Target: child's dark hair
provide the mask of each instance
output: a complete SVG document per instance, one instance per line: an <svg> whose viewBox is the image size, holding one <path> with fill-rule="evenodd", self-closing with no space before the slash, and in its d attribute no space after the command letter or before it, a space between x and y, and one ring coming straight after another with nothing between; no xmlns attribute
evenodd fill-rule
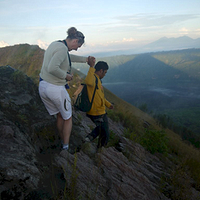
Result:
<svg viewBox="0 0 200 200"><path fill-rule="evenodd" d="M95 71L100 71L102 69L104 70L102 71L110 69L109 68L109 67L107 63L103 61L99 61L99 63L98 61L94 68L97 70Z"/></svg>

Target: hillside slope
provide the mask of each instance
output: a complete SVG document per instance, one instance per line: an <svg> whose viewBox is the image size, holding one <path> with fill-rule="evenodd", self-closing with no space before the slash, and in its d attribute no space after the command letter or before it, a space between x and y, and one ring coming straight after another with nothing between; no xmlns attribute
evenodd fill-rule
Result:
<svg viewBox="0 0 200 200"><path fill-rule="evenodd" d="M200 184L200 161L197 161L200 157L199 151L181 141L177 135L166 129L166 135L161 134L159 127L152 118L138 109L123 101L107 91L107 97L110 101L115 100L116 108L112 113L108 113L110 117L109 121L111 133L108 146L98 151L96 149L96 141L89 143L84 143L83 138L91 131L91 127L94 126L84 113L73 110L73 128L70 140L70 152L64 151L60 151L60 142L56 128L55 130L56 119L49 116L42 103L39 97L37 87L29 77L19 71L8 66L6 67L0 67L0 85L5 87L0 87L0 150L1 164L0 189L1 199L30 199L34 200L45 199L94 199L98 200L121 199L139 200L143 199L154 200L180 199L187 200L198 200ZM143 141L144 148L138 143ZM82 80L77 74L76 79ZM167 135L169 145L165 139ZM76 85L72 85L74 90ZM155 152L153 154L148 151ZM152 135L151 139L148 137Z"/></svg>
<svg viewBox="0 0 200 200"><path fill-rule="evenodd" d="M41 68L43 60L44 52L44 50L40 49L39 46L35 45L23 44L18 44L20 45L8 46L9 47L0 48L0 66L4 66L9 65L16 69L18 69L22 71L35 80L37 80L39 76L39 72Z"/></svg>

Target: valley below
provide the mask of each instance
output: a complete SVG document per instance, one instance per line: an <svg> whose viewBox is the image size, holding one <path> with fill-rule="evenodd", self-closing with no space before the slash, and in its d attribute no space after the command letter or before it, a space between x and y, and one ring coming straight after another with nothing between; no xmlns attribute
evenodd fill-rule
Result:
<svg viewBox="0 0 200 200"><path fill-rule="evenodd" d="M127 82L103 83L104 87L105 87L119 97L131 104L139 108L145 108L144 111L149 113L153 115L156 114L164 114L170 117L177 125L186 127L192 131L197 134L200 132L200 127L199 123L200 115L200 85L198 82L194 81L187 82L183 81L179 81L174 84L167 84L163 82L158 82L154 84L150 83L142 82Z"/></svg>

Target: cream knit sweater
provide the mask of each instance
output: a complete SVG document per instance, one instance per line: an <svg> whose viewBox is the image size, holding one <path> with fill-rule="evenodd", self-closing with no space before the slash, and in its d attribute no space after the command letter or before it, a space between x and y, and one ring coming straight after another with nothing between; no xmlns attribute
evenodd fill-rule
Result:
<svg viewBox="0 0 200 200"><path fill-rule="evenodd" d="M64 43L56 41L51 43L45 52L44 56L43 63L40 73L40 77L44 80L52 84L59 85L65 85L66 83L66 78L65 80L68 71L70 70L70 64L68 54L68 50L67 46ZM71 62L78 62L85 63L87 58L88 57L83 57L74 55L70 55Z"/></svg>

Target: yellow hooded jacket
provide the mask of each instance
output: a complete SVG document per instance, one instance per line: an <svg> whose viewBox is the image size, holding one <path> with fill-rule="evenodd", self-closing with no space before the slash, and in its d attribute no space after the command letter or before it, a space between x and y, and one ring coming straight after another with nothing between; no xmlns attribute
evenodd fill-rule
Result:
<svg viewBox="0 0 200 200"><path fill-rule="evenodd" d="M111 103L105 99L103 87L101 83L101 81L98 75L95 74L95 68L90 67L88 73L86 77L85 82L87 86L88 94L88 96L90 100L91 101L94 91L96 84L96 80L95 75L98 79L98 87L97 87L93 102L92 106L90 111L87 112L87 114L95 116L100 115L102 115L106 113L106 107L108 107L108 109L111 105Z"/></svg>

